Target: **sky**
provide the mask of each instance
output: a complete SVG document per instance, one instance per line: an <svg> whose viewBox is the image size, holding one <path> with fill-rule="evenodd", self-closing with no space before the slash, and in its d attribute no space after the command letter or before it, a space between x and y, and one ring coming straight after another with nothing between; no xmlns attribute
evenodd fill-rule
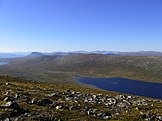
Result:
<svg viewBox="0 0 162 121"><path fill-rule="evenodd" d="M81 50L90 51L100 50L115 51L162 51L162 0L0 0L0 52L33 51L47 52L56 51L83 51Z"/></svg>

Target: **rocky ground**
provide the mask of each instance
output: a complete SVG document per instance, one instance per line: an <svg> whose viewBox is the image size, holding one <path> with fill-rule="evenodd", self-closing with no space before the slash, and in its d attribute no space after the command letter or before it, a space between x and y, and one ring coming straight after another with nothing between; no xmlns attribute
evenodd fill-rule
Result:
<svg viewBox="0 0 162 121"><path fill-rule="evenodd" d="M19 78L15 78L6 76L1 76L0 79L0 121L26 121L30 120L35 121L65 121L69 120L76 121L87 121L91 120L93 121L106 120L110 120L115 121L113 120L130 121L162 121L162 100L157 99L153 99L129 95L110 92L73 85L59 84L43 83L35 81L31 81Z"/></svg>

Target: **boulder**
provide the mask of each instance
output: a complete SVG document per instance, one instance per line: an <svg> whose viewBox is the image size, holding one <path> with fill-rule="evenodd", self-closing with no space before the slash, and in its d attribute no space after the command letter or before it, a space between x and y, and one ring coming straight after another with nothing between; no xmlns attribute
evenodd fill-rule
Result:
<svg viewBox="0 0 162 121"><path fill-rule="evenodd" d="M53 102L51 100L47 99L41 99L43 100L38 100L37 103L38 105L43 106L47 106L53 104Z"/></svg>
<svg viewBox="0 0 162 121"><path fill-rule="evenodd" d="M3 101L9 102L10 101L14 101L15 100L14 97L10 96L6 96L8 97L5 97Z"/></svg>
<svg viewBox="0 0 162 121"><path fill-rule="evenodd" d="M110 119L112 116L112 114L107 112L103 112L105 113L99 113L96 115L104 120Z"/></svg>
<svg viewBox="0 0 162 121"><path fill-rule="evenodd" d="M12 101L8 101L10 102L5 103L7 104L1 105L1 108L10 108L15 110L19 110L21 108L19 106L16 102Z"/></svg>
<svg viewBox="0 0 162 121"><path fill-rule="evenodd" d="M34 98L31 100L26 102L29 104L35 104L41 106L48 106L54 103L50 100L48 99L46 99L38 100Z"/></svg>

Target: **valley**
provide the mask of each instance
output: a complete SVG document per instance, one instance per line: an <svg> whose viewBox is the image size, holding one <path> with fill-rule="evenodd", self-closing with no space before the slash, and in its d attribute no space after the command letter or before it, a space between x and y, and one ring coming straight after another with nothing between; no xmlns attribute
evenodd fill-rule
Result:
<svg viewBox="0 0 162 121"><path fill-rule="evenodd" d="M29 55L24 57L18 58L7 59L3 59L1 60L9 63L8 65L0 66L0 74L7 74L13 76L25 77L29 79L34 79L44 81L48 81L56 83L74 83L74 79L76 74L95 77L118 77L136 80L150 82L155 82L162 83L162 79L161 81L162 75L162 57L160 56L123 56L96 54L78 54L58 55L60 54L46 55L39 54L37 55Z"/></svg>
<svg viewBox="0 0 162 121"><path fill-rule="evenodd" d="M162 30L162 0L0 0L0 121L162 121Z"/></svg>

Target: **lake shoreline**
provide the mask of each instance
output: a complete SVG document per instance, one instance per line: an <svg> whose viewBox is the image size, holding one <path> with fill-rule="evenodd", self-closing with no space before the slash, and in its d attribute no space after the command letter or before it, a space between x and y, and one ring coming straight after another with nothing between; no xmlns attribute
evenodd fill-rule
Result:
<svg viewBox="0 0 162 121"><path fill-rule="evenodd" d="M95 88L104 90L114 92L129 94L134 95L146 97L153 98L162 99L162 95L161 95L158 93L162 91L162 84L158 83L150 82L144 82L136 80L132 80L123 78L104 78L92 77L84 76L80 76L76 78L76 81L79 85L88 86L92 88ZM97 80L99 81L101 82L97 82Z"/></svg>
<svg viewBox="0 0 162 121"><path fill-rule="evenodd" d="M0 66L6 65L10 64L7 62L0 62Z"/></svg>

